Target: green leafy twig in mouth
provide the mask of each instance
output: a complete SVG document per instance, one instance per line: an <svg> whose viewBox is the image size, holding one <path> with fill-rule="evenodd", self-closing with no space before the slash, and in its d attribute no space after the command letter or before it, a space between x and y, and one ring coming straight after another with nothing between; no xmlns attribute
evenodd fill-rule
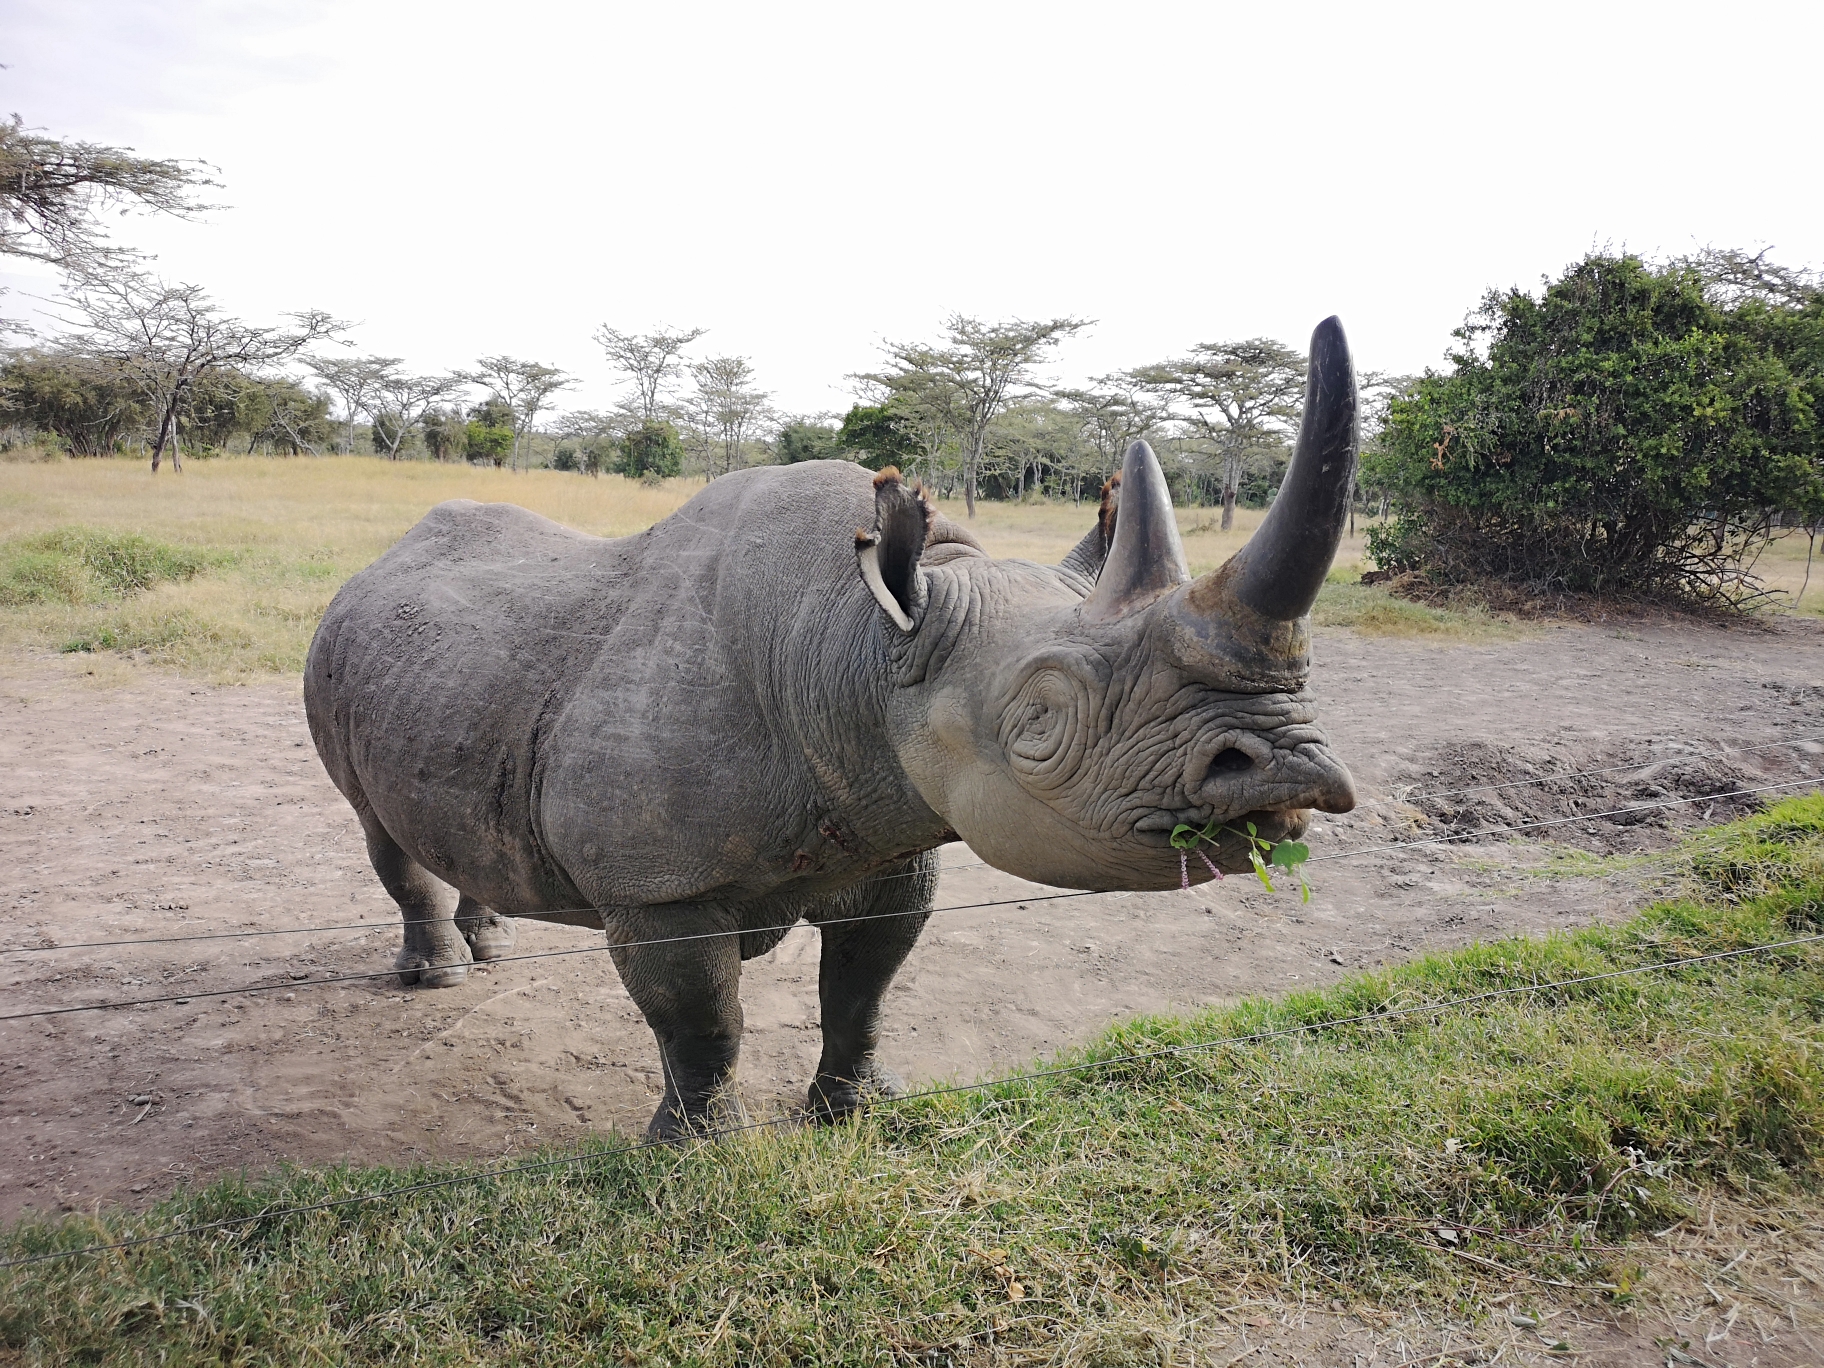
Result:
<svg viewBox="0 0 1824 1368"><path fill-rule="evenodd" d="M1257 877L1269 892L1276 892L1271 875L1276 868L1298 880L1303 901L1309 903L1310 889L1301 869L1310 856L1309 846L1293 840L1271 841L1260 836L1254 822L1245 822L1245 833L1213 819L1202 830L1181 822L1173 828L1169 844L1180 851L1182 887L1189 887L1187 852L1196 852L1218 879L1223 875L1201 850L1201 843L1217 844L1219 835L1224 832L1241 837L1247 844L1248 857Z"/></svg>

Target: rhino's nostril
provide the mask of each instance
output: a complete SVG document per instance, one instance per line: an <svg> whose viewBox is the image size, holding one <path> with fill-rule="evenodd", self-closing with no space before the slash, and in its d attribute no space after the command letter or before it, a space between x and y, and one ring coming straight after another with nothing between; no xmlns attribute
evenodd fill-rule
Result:
<svg viewBox="0 0 1824 1368"><path fill-rule="evenodd" d="M1251 769L1254 762L1247 754L1239 749L1231 747L1217 754L1212 761L1210 767L1210 773L1235 773Z"/></svg>

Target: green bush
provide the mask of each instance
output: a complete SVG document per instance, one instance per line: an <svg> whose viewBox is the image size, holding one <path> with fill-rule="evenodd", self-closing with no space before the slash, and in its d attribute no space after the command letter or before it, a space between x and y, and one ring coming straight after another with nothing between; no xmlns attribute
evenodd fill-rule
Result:
<svg viewBox="0 0 1824 1368"><path fill-rule="evenodd" d="M664 478L681 474L684 451L678 432L669 422L647 421L631 431L621 440L621 473L632 478L652 477Z"/></svg>
<svg viewBox="0 0 1824 1368"><path fill-rule="evenodd" d="M188 580L205 567L206 558L198 553L129 533L118 533L70 526L0 546L0 607L49 602L80 603L109 595L121 596L148 588L160 582Z"/></svg>
<svg viewBox="0 0 1824 1368"><path fill-rule="evenodd" d="M1714 270L1718 259L1655 266L1633 256L1591 254L1535 297L1519 290L1491 292L1461 329L1449 374L1429 373L1392 404L1362 469L1364 484L1389 492L1399 516L1369 533L1369 552L1384 570L1420 570L1439 582L1505 581L1536 591L1620 593L1740 603L1754 596L1742 566L1782 510L1814 518L1824 511L1824 293L1810 279L1785 274L1781 292L1735 288Z"/></svg>
<svg viewBox="0 0 1824 1368"><path fill-rule="evenodd" d="M810 460L837 459L840 455L837 429L812 421L797 421L784 424L780 429L776 441L776 453L779 464L792 464Z"/></svg>
<svg viewBox="0 0 1824 1368"><path fill-rule="evenodd" d="M492 425L479 420L471 420L466 427L466 454L470 460L488 460L496 469L504 465L513 443L513 434L510 427Z"/></svg>

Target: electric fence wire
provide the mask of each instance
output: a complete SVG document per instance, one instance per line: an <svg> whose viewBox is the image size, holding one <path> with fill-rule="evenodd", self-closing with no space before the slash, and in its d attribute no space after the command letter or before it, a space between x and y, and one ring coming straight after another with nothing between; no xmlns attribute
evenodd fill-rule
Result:
<svg viewBox="0 0 1824 1368"><path fill-rule="evenodd" d="M1409 805L1417 802L1472 793L1498 791L1648 768L1678 760L1724 758L1824 740L1824 732L1769 743L1714 752L1699 752L1589 770L1565 772L1460 789L1391 796L1360 803L1356 810L1393 803ZM32 946L0 946L0 955L134 946L351 931L366 933L397 930L396 922L361 922L357 923L258 929L177 936L103 940ZM986 861L977 861L939 867L940 874L990 867ZM922 870L875 877L874 883L917 876ZM457 921L453 917L428 919L416 924L431 925ZM552 909L554 914L597 911L593 908ZM1568 818L1563 821L1591 820L1606 814L1591 814ZM1345 854L1318 857L1322 859L1346 858Z"/></svg>
<svg viewBox="0 0 1824 1368"><path fill-rule="evenodd" d="M1482 837L1701 802L1709 802L1815 785L1817 780L1807 779L1722 793L1646 803L1610 811L1489 828L1414 841L1392 843L1318 857L1309 862L1355 858ZM0 1015L0 1022L34 1019L88 1012L190 1002L199 998L217 998L395 977L400 971L395 969L217 989L198 989L155 997L62 1006ZM484 963L494 965L737 936L787 932L801 923L752 928L731 928L649 940L593 945L499 957ZM1105 895L1101 891L1090 890L1016 897L933 909L915 909L828 919L810 924L822 927L912 916L922 916Z"/></svg>
<svg viewBox="0 0 1824 1368"><path fill-rule="evenodd" d="M968 1084L945 1085L869 1102L870 1110L903 1106L923 1100L983 1091L1108 1068L1352 1026L1367 1026L1499 1000L1770 953L1824 941L1822 933L1776 942L1539 983L1524 984L1433 1002L1406 1006L1103 1058ZM799 1123L800 1115L789 1114L717 1128L712 1132L675 1137L649 1138L620 1147L399 1186L374 1192L252 1213L127 1239L0 1260L0 1269L136 1248L258 1222L403 1198L429 1191L562 1168L649 1150L722 1139L734 1134Z"/></svg>

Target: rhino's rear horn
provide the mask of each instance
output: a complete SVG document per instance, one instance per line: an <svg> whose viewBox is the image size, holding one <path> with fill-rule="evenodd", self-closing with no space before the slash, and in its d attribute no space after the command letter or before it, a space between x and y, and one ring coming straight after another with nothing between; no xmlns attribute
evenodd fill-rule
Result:
<svg viewBox="0 0 1824 1368"><path fill-rule="evenodd" d="M874 478L875 518L873 530L857 529L856 537L858 567L865 583L881 607L901 630L912 631L924 605L925 595L919 567L933 513L922 486L908 489L896 467L888 467Z"/></svg>
<svg viewBox="0 0 1824 1368"><path fill-rule="evenodd" d="M1129 445L1121 472L1105 491L1100 521L1105 534L1113 523L1113 538L1092 592L1082 603L1081 618L1088 623L1113 620L1146 605L1190 579L1164 473L1150 446L1142 440Z"/></svg>

